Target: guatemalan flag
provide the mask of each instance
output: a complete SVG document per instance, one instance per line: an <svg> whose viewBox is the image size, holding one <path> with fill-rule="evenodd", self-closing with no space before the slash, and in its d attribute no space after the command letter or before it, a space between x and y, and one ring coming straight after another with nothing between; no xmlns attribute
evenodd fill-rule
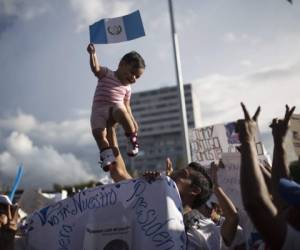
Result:
<svg viewBox="0 0 300 250"><path fill-rule="evenodd" d="M116 43L135 39L140 37L145 36L145 34L140 14L138 10L130 14L119 17L113 18L109 18L103 19L89 26L90 36L90 42L92 43L99 44Z"/></svg>

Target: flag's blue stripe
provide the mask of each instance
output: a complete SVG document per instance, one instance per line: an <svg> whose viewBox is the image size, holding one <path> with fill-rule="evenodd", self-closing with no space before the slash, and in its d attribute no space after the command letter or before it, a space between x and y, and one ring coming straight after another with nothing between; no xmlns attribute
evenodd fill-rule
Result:
<svg viewBox="0 0 300 250"><path fill-rule="evenodd" d="M104 20L101 20L89 26L90 36L90 42L92 43L101 44L105 44L107 43L107 39L105 27Z"/></svg>
<svg viewBox="0 0 300 250"><path fill-rule="evenodd" d="M127 40L131 40L142 36L145 36L145 34L141 18L139 11L138 10L136 11L123 17L123 20L127 37Z"/></svg>
<svg viewBox="0 0 300 250"><path fill-rule="evenodd" d="M12 189L8 197L9 197L9 199L13 202L14 195L20 183L21 178L23 174L23 169L22 162L19 166L17 174L15 178L14 184Z"/></svg>

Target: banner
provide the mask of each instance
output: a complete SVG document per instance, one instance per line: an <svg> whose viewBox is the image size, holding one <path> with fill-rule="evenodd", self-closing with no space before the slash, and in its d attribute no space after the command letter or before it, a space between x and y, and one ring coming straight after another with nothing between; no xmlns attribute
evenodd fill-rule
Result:
<svg viewBox="0 0 300 250"><path fill-rule="evenodd" d="M140 37L145 36L144 28L141 17L139 11L136 11L131 14L119 17L113 18L109 18L103 19L95 23L89 27L90 35L90 42L92 43L99 44L116 43L135 39Z"/></svg>
<svg viewBox="0 0 300 250"><path fill-rule="evenodd" d="M240 184L240 176L241 156L239 152L233 153L222 153L222 160L224 164L224 168L219 169L217 173L218 175L218 182L226 194L230 199L233 202L234 206L238 208L239 218L239 225L241 225L243 229L244 235L247 240L246 242L250 249L259 249L254 247L263 243L261 235L257 231L253 225L247 213L244 208L242 201L241 189ZM261 164L268 164L268 158L262 155L259 160Z"/></svg>
<svg viewBox="0 0 300 250"><path fill-rule="evenodd" d="M200 163L204 165L209 165L212 161L221 159L222 153L226 153L237 152L236 146L240 146L238 135L235 131L235 122L231 122L224 124L218 124L192 130L189 135L189 138L191 150L192 160ZM266 152L260 139L258 133L255 138L257 151L259 157L263 156Z"/></svg>
<svg viewBox="0 0 300 250"><path fill-rule="evenodd" d="M295 151L298 156L300 156L300 115L298 114L293 114L291 118L291 122L290 129L292 133L292 140Z"/></svg>
<svg viewBox="0 0 300 250"><path fill-rule="evenodd" d="M238 209L243 209L242 201L241 197L240 180L240 174L241 156L239 152L234 152L236 153L223 153L222 156L222 161L224 165L224 168L220 168L217 173L218 175L218 180L219 184L232 201L236 207L240 208Z"/></svg>
<svg viewBox="0 0 300 250"><path fill-rule="evenodd" d="M150 184L142 178L122 182L115 184L110 184L91 189L85 190L71 197L44 208L32 214L24 228L25 233L30 249L68 250L77 250L81 249L92 250L101 249L106 250L110 249L147 250L168 250L186 249L186 238L182 215L182 207L180 197L175 183L168 177L163 176L158 180Z"/></svg>

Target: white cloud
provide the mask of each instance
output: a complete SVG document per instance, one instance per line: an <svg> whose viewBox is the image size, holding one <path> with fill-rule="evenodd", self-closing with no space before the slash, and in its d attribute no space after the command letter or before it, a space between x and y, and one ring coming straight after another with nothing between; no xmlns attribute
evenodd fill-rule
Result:
<svg viewBox="0 0 300 250"><path fill-rule="evenodd" d="M78 30L80 31L85 27L103 18L110 18L124 15L129 13L133 4L132 2L118 0L109 2L104 0L91 0L87 1L77 0L69 0L72 8L77 14L78 18Z"/></svg>
<svg viewBox="0 0 300 250"><path fill-rule="evenodd" d="M33 146L32 142L29 138L29 137L24 134L13 131L11 134L7 139L6 141L6 145L9 151L15 153L13 154L22 155L26 155L31 154L33 150Z"/></svg>
<svg viewBox="0 0 300 250"><path fill-rule="evenodd" d="M254 46L261 42L261 40L259 37L251 36L250 35L245 33L240 33L228 32L223 36L223 40L228 43L241 43L243 42Z"/></svg>
<svg viewBox="0 0 300 250"><path fill-rule="evenodd" d="M0 14L6 16L11 16L20 18L23 20L29 20L46 12L51 8L46 0L0 0Z"/></svg>
<svg viewBox="0 0 300 250"><path fill-rule="evenodd" d="M73 113L76 117L80 117L85 118L89 117L91 112L89 109L75 109L74 108Z"/></svg>
<svg viewBox="0 0 300 250"><path fill-rule="evenodd" d="M5 118L0 119L0 128L7 130L13 130L21 133L25 133L34 139L43 144L60 145L73 145L82 146L89 145L93 143L93 139L91 133L89 118L84 116L76 119L71 120L67 120L60 122L42 122L38 121L35 117L29 114L26 114L20 111L14 116L9 116Z"/></svg>
<svg viewBox="0 0 300 250"><path fill-rule="evenodd" d="M93 179L96 179L96 176L89 172L90 167L87 162L79 160L76 156L71 153L60 153L51 146L52 145L38 147L34 145L30 138L27 135L13 131L6 141L6 147L4 151L0 153L0 171L3 184L7 179L12 180L16 172L17 164L22 162L24 166L24 175L22 179L22 185L28 187L34 187L51 188L53 183L72 184Z"/></svg>
<svg viewBox="0 0 300 250"><path fill-rule="evenodd" d="M33 129L37 126L37 122L35 118L31 115L25 114L21 111L18 111L17 116L11 116L7 117L4 119L0 119L0 128L7 128L21 132L28 132Z"/></svg>
<svg viewBox="0 0 300 250"><path fill-rule="evenodd" d="M246 67L252 67L253 65L253 63L249 60L243 60L239 63L243 66Z"/></svg>
<svg viewBox="0 0 300 250"><path fill-rule="evenodd" d="M232 33L233 32L229 32L225 34L224 37L224 41L229 42L233 42L237 41L237 37L236 34Z"/></svg>
<svg viewBox="0 0 300 250"><path fill-rule="evenodd" d="M91 133L89 119L79 119L77 120L68 120L61 122L49 122L41 123L37 126L36 130L32 131L31 133L34 138L39 138L43 141L53 144L68 145L70 144L75 145L82 146L93 143L93 139Z"/></svg>
<svg viewBox="0 0 300 250"><path fill-rule="evenodd" d="M98 155L97 147L93 139L90 128L89 119L86 115L72 120L67 120L59 122L42 122L38 120L33 116L19 111L16 115L6 116L0 120L1 141L2 141L0 153L0 183L5 183L9 185L16 173L17 166L21 161L25 167L25 175L22 180L23 186L27 186L47 188L51 188L53 183L70 184L97 179L95 166L97 165ZM101 174L100 168L98 173Z"/></svg>
<svg viewBox="0 0 300 250"><path fill-rule="evenodd" d="M242 100L247 106L252 114L258 105L262 105L262 111L259 120L260 127L264 131L269 130L268 126L273 117L282 117L285 110L285 104L300 106L300 101L297 89L298 89L300 74L299 68L300 62L292 65L286 66L269 67L268 69L259 70L250 74L237 76L232 76L212 75L207 77L194 80L194 84L199 84L199 88L203 94L200 100L202 106L204 125L224 122L229 121L233 121L242 117L242 113L240 103Z"/></svg>

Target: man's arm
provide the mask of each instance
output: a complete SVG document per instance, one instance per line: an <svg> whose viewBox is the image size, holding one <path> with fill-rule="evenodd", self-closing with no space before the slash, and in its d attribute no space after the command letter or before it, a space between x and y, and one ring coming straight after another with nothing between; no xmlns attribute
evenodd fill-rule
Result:
<svg viewBox="0 0 300 250"><path fill-rule="evenodd" d="M137 123L133 116L130 103L130 98L129 100L125 100L124 103L125 106L127 111L130 116L133 123L136 131L134 132L138 132L138 130L139 128Z"/></svg>
<svg viewBox="0 0 300 250"><path fill-rule="evenodd" d="M100 65L98 61L95 48L93 44L91 43L90 43L87 48L87 50L90 56L90 66L91 70L94 74L96 77L100 78L104 76L105 72L105 71Z"/></svg>
<svg viewBox="0 0 300 250"><path fill-rule="evenodd" d="M223 212L225 220L224 221L221 227L221 234L222 238L226 245L227 246L231 246L236 234L239 220L238 218L238 214L237 210L234 205L230 199L219 185L217 175L218 166L214 163L212 163L211 166L211 170L212 170L211 174L213 185L213 191L217 198L220 206Z"/></svg>
<svg viewBox="0 0 300 250"><path fill-rule="evenodd" d="M119 182L119 181L132 179L132 178L129 173L128 173L123 159L118 147L117 137L116 136L115 125L113 126L108 126L107 129L107 138L110 144L113 149L116 160L116 164L115 165L110 167L110 173L111 177L115 182Z"/></svg>
<svg viewBox="0 0 300 250"><path fill-rule="evenodd" d="M243 103L242 105L245 119L237 121L237 128L242 145L241 146L241 173L240 171L242 198L245 208L255 226L262 235L264 239L271 248L272 249L281 249L284 242L287 229L287 225L283 217L278 216L278 211L272 202L265 183L263 175L260 168L254 139L257 132L257 125L256 121L260 111L259 107L252 119Z"/></svg>
<svg viewBox="0 0 300 250"><path fill-rule="evenodd" d="M274 142L273 163L271 179L272 181L272 190L273 200L276 207L280 212L287 206L280 196L278 190L279 182L280 178L289 178L289 170L286 151L284 145L285 138L288 131L290 119L296 107L292 107L291 110L287 104L286 106L286 110L284 119L273 119L272 123L270 126L272 129L272 133Z"/></svg>
<svg viewBox="0 0 300 250"><path fill-rule="evenodd" d="M268 165L268 167L264 164L268 164L266 163L260 163L259 165L264 178L264 180L266 184L268 191L271 195L272 191L271 175L271 166L270 169Z"/></svg>

